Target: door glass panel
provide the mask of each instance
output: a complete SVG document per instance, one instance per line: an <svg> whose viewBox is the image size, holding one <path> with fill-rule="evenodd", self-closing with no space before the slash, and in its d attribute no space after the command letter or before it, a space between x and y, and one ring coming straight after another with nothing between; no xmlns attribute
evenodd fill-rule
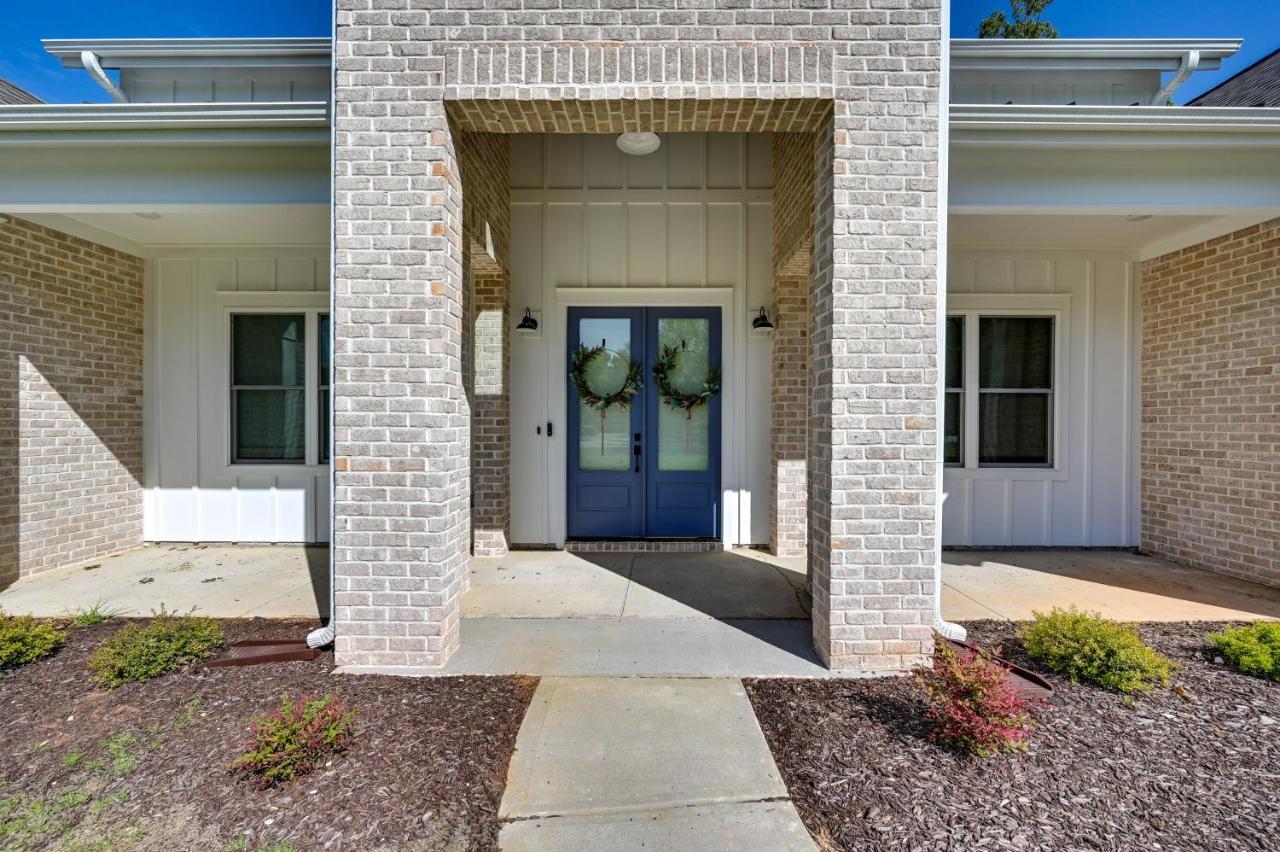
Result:
<svg viewBox="0 0 1280 852"><path fill-rule="evenodd" d="M710 455L710 402L701 404L688 411L668 405L664 398L658 401L658 471L705 471L709 469ZM710 360L710 322L704 318L663 318L658 321L659 348L673 346L680 350L670 382L680 393L699 393L704 389Z"/></svg>
<svg viewBox="0 0 1280 852"><path fill-rule="evenodd" d="M629 469L631 464L631 404L610 406L604 411L588 406L579 399L579 469L590 471L620 471ZM631 322L629 318L587 318L580 321L580 343L590 348L604 343L605 351L594 359L586 372L587 382L592 391L602 396L612 395L624 386L632 357Z"/></svg>

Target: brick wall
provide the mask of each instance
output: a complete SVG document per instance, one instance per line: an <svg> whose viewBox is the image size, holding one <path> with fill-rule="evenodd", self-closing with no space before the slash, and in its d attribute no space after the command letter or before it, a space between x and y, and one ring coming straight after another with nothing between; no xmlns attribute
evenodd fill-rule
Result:
<svg viewBox="0 0 1280 852"><path fill-rule="evenodd" d="M463 191L463 235L470 299L467 311L469 340L463 372L468 384L471 418L470 448L472 553L477 556L494 557L507 553L510 524L510 430L509 353L510 137L488 133L460 132L456 134ZM463 573L464 590L470 573Z"/></svg>
<svg viewBox="0 0 1280 852"><path fill-rule="evenodd" d="M807 486L809 282L813 266L816 137L811 133L776 133L772 141L773 190L772 197L772 256L773 292L772 319L775 325L771 350L771 394L770 469L771 479L769 544L776 556L802 556L806 554L807 528Z"/></svg>
<svg viewBox="0 0 1280 852"><path fill-rule="evenodd" d="M139 259L20 219L0 217L0 446L6 471L0 481L0 586L38 571L89 561L142 543L143 262Z"/></svg>
<svg viewBox="0 0 1280 852"><path fill-rule="evenodd" d="M1280 218L1145 263L1142 282L1142 547L1155 555L1280 587L1280 222Z"/></svg>
<svg viewBox="0 0 1280 852"><path fill-rule="evenodd" d="M815 586L814 637L819 654L837 669L902 670L924 660L931 649L933 544L936 221L940 0L875 0L787 5L710 0L691 10L647 0L621 7L611 0L585 0L571 9L478 7L472 0L411 1L392 9L379 0L339 0L336 45L336 468L334 549L339 663L360 668L440 665L457 646L459 576L466 560L468 414L462 375L465 303L456 135L460 131L618 132L624 130L820 131L819 205L810 293L810 572Z"/></svg>

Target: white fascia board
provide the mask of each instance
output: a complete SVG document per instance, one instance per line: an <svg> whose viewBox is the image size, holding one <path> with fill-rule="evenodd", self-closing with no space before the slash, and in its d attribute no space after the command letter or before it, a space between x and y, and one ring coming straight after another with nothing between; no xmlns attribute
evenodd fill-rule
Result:
<svg viewBox="0 0 1280 852"><path fill-rule="evenodd" d="M1200 53L1200 69L1220 68L1221 61L1236 54L1244 42L1239 39L953 39L951 43L952 69L1014 70L1031 68L1045 70L1125 69L1178 70L1184 56L1193 51Z"/></svg>
<svg viewBox="0 0 1280 852"><path fill-rule="evenodd" d="M1269 147L1280 145L1280 108L1145 107L996 105L951 105L948 115L952 146L1072 147L1179 146Z"/></svg>
<svg viewBox="0 0 1280 852"><path fill-rule="evenodd" d="M263 102L259 103L133 104L48 104L0 106L0 146L18 144L92 144L103 140L105 133L112 138L129 139L139 144L172 144L178 141L197 141L215 138L231 143L272 141L304 142L313 137L317 144L329 142L330 108L326 102Z"/></svg>
<svg viewBox="0 0 1280 852"><path fill-rule="evenodd" d="M47 52L59 59L66 68L81 68L81 53L90 52L97 56L103 68L198 66L325 66L331 63L331 38L203 38L181 39L47 39L42 42Z"/></svg>

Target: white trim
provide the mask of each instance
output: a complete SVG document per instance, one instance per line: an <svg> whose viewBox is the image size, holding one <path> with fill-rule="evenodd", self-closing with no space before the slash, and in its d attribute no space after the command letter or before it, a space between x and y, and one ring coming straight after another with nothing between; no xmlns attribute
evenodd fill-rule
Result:
<svg viewBox="0 0 1280 852"><path fill-rule="evenodd" d="M588 203L614 203L618 204L659 203L772 203L772 189L726 188L673 189L656 188L525 189L510 190L511 204Z"/></svg>
<svg viewBox="0 0 1280 852"><path fill-rule="evenodd" d="M1265 147L1280 145L1280 108L1133 106L1076 106L1001 104L952 104L948 111L952 145L1021 146L1117 146L1172 147L1176 146Z"/></svg>
<svg viewBox="0 0 1280 852"><path fill-rule="evenodd" d="M47 104L0 105L0 129L7 133L17 131L149 130L275 128L291 127L327 128L330 121L329 103L323 101L299 101L293 102L161 103Z"/></svg>
<svg viewBox="0 0 1280 852"><path fill-rule="evenodd" d="M1200 68L1218 68L1221 60L1235 55L1243 45L1242 39L951 39L952 69L1000 69L1055 67L1064 70L1082 70L1102 68L1127 68L1177 71L1184 54L1197 50L1203 58Z"/></svg>
<svg viewBox="0 0 1280 852"><path fill-rule="evenodd" d="M1136 259L1146 261L1222 236L1265 222L1280 216L1280 208L1242 215L1226 217L1185 230L1142 246Z"/></svg>
<svg viewBox="0 0 1280 852"><path fill-rule="evenodd" d="M198 66L203 67L250 65L256 67L269 66L327 65L331 63L332 43L330 37L270 37L264 38L42 39L43 48L68 68L81 68L80 55L86 51L96 54L105 68Z"/></svg>
<svg viewBox="0 0 1280 852"><path fill-rule="evenodd" d="M951 294L943 316L965 316L964 443L963 466L947 466L944 474L961 480L1063 481L1069 479L1067 412L1069 404L1071 295L1067 294ZM1052 467L978 467L978 414L978 317L999 315L1020 316L1049 316L1054 318L1054 365L1052 459ZM944 420L939 420L939 445L944 443ZM945 327L939 343L945 348ZM945 363L940 371L945 385Z"/></svg>
<svg viewBox="0 0 1280 852"><path fill-rule="evenodd" d="M738 335L735 330L741 321L733 287L560 287L550 289L551 302L544 304L543 315L550 323L547 329L549 410L552 422L556 424L549 451L549 474L546 478L551 540L556 547L563 548L567 537L566 485L567 449L567 424L562 422L566 408L567 343L568 309L574 307L716 307L722 311L722 364L730 379L723 383L721 414L721 477L722 543L725 549L737 546L742 541L741 472L746 466L738 423L743 419L744 401L742 378L731 375L739 362L734 361Z"/></svg>

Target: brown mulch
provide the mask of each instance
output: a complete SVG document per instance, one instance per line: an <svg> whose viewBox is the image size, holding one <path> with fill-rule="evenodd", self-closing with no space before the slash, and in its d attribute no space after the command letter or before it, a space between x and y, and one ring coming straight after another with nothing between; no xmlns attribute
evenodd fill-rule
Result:
<svg viewBox="0 0 1280 852"><path fill-rule="evenodd" d="M0 676L0 798L0 848L58 848L95 843L114 849L489 849L497 847L498 808L517 731L537 683L532 677L405 678L369 675L334 676L332 652L313 661L186 671L108 691L96 688L85 663L95 647L122 625L116 622L70 632L67 644L53 657ZM275 708L284 694L319 696L333 692L358 713L352 747L318 771L283 789L260 791L229 764L244 751L251 717ZM244 638L302 638L314 622L224 621L228 641ZM53 808L56 828L47 830L35 818Z"/></svg>
<svg viewBox="0 0 1280 852"><path fill-rule="evenodd" d="M920 691L910 678L816 681L748 680L747 690L777 763L806 825L823 846L830 849L1101 849L1232 850L1280 848L1280 684L1246 676L1214 661L1202 640L1218 623L1141 624L1142 638L1181 664L1172 688L1130 702L1120 695L1050 677L1057 691L1051 705L1041 711L1029 752L984 760L959 756L929 742ZM989 621L968 624L971 639L986 648L1003 642L1006 659L1037 670L1014 637L1015 624Z"/></svg>

